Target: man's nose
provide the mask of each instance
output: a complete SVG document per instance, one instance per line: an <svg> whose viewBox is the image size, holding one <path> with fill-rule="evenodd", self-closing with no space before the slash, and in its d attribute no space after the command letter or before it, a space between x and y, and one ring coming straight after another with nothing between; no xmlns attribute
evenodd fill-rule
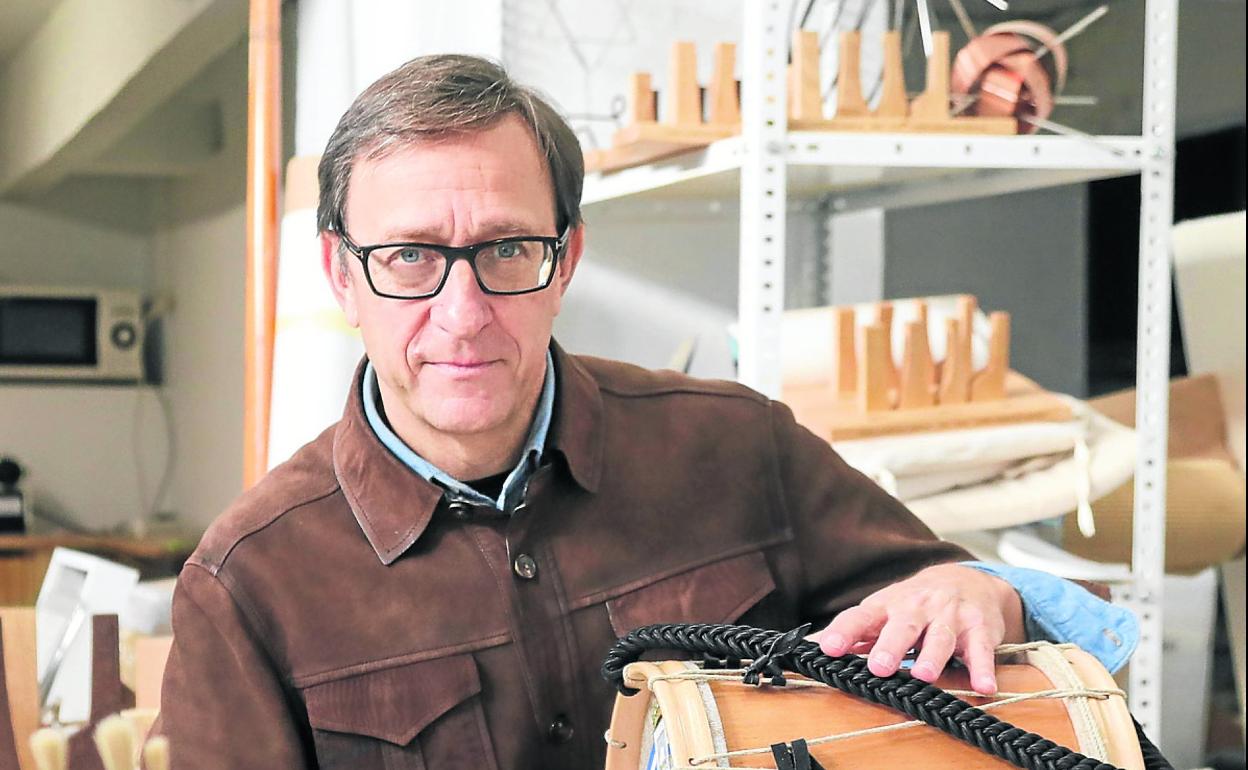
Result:
<svg viewBox="0 0 1248 770"><path fill-rule="evenodd" d="M488 295L484 294L477 282L470 265L463 259L453 265L441 291L433 300L431 315L433 321L446 332L458 337L472 337L490 322L491 314Z"/></svg>

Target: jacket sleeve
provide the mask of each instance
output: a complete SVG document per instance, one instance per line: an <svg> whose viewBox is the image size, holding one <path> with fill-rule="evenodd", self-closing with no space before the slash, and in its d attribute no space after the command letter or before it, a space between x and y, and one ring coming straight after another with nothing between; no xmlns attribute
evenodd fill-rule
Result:
<svg viewBox="0 0 1248 770"><path fill-rule="evenodd" d="M298 713L302 708L291 698L245 616L223 584L204 567L190 562L182 571L175 590L172 614L174 639L163 677L160 719L152 731L169 737L172 770L263 770L312 767L298 725L307 723Z"/></svg>
<svg viewBox="0 0 1248 770"><path fill-rule="evenodd" d="M826 442L796 422L789 407L777 402L772 405L772 428L777 459L778 493L793 531L801 572L799 611L803 619L822 624L841 611L855 605L875 591L932 564L959 561L971 558L962 548L939 539L902 504L861 473L850 467Z"/></svg>

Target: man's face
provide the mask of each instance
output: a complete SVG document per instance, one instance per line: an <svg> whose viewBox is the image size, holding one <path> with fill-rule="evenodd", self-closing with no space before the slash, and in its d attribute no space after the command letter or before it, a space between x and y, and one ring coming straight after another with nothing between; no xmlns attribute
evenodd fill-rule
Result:
<svg viewBox="0 0 1248 770"><path fill-rule="evenodd" d="M369 287L359 260L348 253L344 270L339 267L336 235L323 235L323 261L329 280L349 323L360 328L367 353L376 370L388 417L402 436L404 427L421 433L476 434L527 424L543 380L551 327L583 247L580 228L570 238L551 286L539 292L510 296L486 295L478 286L467 261L456 261L440 294L423 300L399 300L376 296ZM512 235L558 236L550 173L529 128L512 115L489 129L415 143L375 160L360 158L353 166L345 208L346 235L357 245L414 242L461 246Z"/></svg>

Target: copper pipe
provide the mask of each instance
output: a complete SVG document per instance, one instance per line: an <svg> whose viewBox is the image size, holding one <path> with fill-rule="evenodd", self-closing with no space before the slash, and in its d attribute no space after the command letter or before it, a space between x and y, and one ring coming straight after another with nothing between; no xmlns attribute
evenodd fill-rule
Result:
<svg viewBox="0 0 1248 770"><path fill-rule="evenodd" d="M243 487L250 488L265 474L267 462L275 319L278 234L278 188L281 152L281 107L280 0L250 0L249 59L245 323Z"/></svg>

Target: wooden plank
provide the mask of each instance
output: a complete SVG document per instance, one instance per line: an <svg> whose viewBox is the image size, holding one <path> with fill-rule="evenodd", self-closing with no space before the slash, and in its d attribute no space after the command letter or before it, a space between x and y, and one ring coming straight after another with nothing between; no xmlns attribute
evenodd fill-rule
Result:
<svg viewBox="0 0 1248 770"><path fill-rule="evenodd" d="M926 63L926 78L925 89L910 105L910 113L912 121L921 121L942 122L950 119L950 95L949 90L950 68L949 33L945 31L935 31L932 36L933 50Z"/></svg>
<svg viewBox="0 0 1248 770"><path fill-rule="evenodd" d="M878 304L876 308L877 318L876 322L885 328L885 353L884 368L888 390L895 393L899 387L899 377L893 354L892 335L894 308L891 302L883 302Z"/></svg>
<svg viewBox="0 0 1248 770"><path fill-rule="evenodd" d="M1009 372L1006 378L1006 395L1002 400L941 405L901 410L883 409L864 413L856 399L830 398L826 384L803 384L785 385L781 399L792 408L798 421L817 434L830 441L957 429L1035 421L1064 421L1072 419L1072 412L1067 403L1056 395L1045 391L1017 372Z"/></svg>
<svg viewBox="0 0 1248 770"><path fill-rule="evenodd" d="M0 607L0 766L9 767L15 756L19 768L35 768L28 738L40 727L40 714L38 693L35 613L33 607Z"/></svg>
<svg viewBox="0 0 1248 770"><path fill-rule="evenodd" d="M966 337L962 330L963 322L957 318L946 318L946 356L941 366L941 377L938 393L938 404L949 405L964 403L969 400L969 386L971 375L971 365Z"/></svg>
<svg viewBox="0 0 1248 770"><path fill-rule="evenodd" d="M790 121L823 121L822 100L819 77L819 52L818 34L815 30L797 29L793 35L791 59L792 63L789 68L789 100L788 109Z"/></svg>
<svg viewBox="0 0 1248 770"><path fill-rule="evenodd" d="M610 172L659 160L708 145L714 141L739 133L739 126L712 125L671 126L661 123L644 123L627 126L616 133L611 148L586 155L586 171Z"/></svg>
<svg viewBox="0 0 1248 770"><path fill-rule="evenodd" d="M167 636L145 636L135 640L135 708L148 709L160 709L160 696L164 670L171 649L173 637Z"/></svg>
<svg viewBox="0 0 1248 770"><path fill-rule="evenodd" d="M934 367L930 351L926 321L913 321L906 324L905 338L899 388L898 409L908 409L931 406L935 404L933 388Z"/></svg>
<svg viewBox="0 0 1248 770"><path fill-rule="evenodd" d="M670 52L668 81L666 91L665 111L661 121L667 124L682 126L694 126L702 124L701 94L697 79L695 43L688 41L677 41L672 44Z"/></svg>
<svg viewBox="0 0 1248 770"><path fill-rule="evenodd" d="M861 33L855 30L841 33L838 58L837 101L836 118L869 115L869 110L862 92L860 69L861 43Z"/></svg>
<svg viewBox="0 0 1248 770"><path fill-rule="evenodd" d="M711 80L707 93L707 124L737 127L740 122L740 109L738 89L735 77L735 44L728 42L717 43L715 48Z"/></svg>
<svg viewBox="0 0 1248 770"><path fill-rule="evenodd" d="M251 0L249 26L248 150L247 155L245 284L244 289L244 338L243 489L251 488L267 471L275 331L278 239L279 233L278 182L282 170L281 89L281 13L279 0Z"/></svg>
<svg viewBox="0 0 1248 770"><path fill-rule="evenodd" d="M629 87L629 122L634 124L639 123L654 123L657 119L656 94L652 87L651 75L647 72L636 72L631 75Z"/></svg>
<svg viewBox="0 0 1248 770"><path fill-rule="evenodd" d="M909 105L904 76L902 57L900 31L890 30L884 33L883 42L883 73L881 97L874 113L875 117L905 119L909 113Z"/></svg>
<svg viewBox="0 0 1248 770"><path fill-rule="evenodd" d="M859 380L856 405L851 407L856 412L879 413L891 409L892 404L889 395L886 365L891 369L891 362L887 358L887 330L882 324L876 323L862 328L859 333L859 341L858 366Z"/></svg>
<svg viewBox="0 0 1248 770"><path fill-rule="evenodd" d="M856 321L854 307L835 307L833 311L833 337L834 353L833 357L835 392L842 396L850 396L856 392L858 377L856 363Z"/></svg>
<svg viewBox="0 0 1248 770"><path fill-rule="evenodd" d="M1005 376L1009 366L1010 324L1010 316L1008 312L998 311L990 315L991 328L989 346L989 357L986 367L972 378L970 393L970 401L984 401L1000 399L1004 397Z"/></svg>

